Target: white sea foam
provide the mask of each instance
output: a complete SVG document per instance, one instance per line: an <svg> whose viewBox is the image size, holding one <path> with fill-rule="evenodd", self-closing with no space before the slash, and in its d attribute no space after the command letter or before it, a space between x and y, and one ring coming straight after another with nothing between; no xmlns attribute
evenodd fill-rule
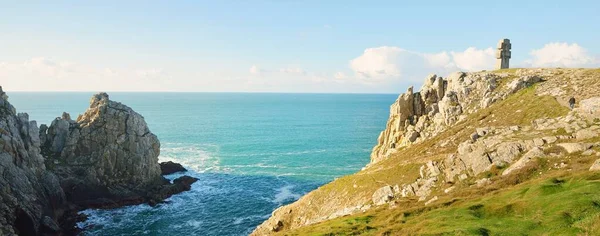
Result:
<svg viewBox="0 0 600 236"><path fill-rule="evenodd" d="M233 224L236 225L243 223L245 221L257 219L261 220L265 220L269 218L270 216L270 214L265 214L267 215L253 215L245 217L235 217L234 220Z"/></svg>
<svg viewBox="0 0 600 236"><path fill-rule="evenodd" d="M291 199L298 200L301 196L301 194L295 193L294 194L291 190L295 187L294 186L289 184L277 189L277 192L272 200L272 202L280 205L285 201Z"/></svg>
<svg viewBox="0 0 600 236"><path fill-rule="evenodd" d="M165 143L161 149L161 153L158 160L162 162L167 161L174 161L201 173L209 171L217 171L221 169L218 156L219 146L208 144L195 144L173 143Z"/></svg>
<svg viewBox="0 0 600 236"><path fill-rule="evenodd" d="M316 150L306 150L302 151L284 152L261 152L253 153L233 154L227 154L227 156L236 157L245 157L266 156L286 156L303 155L307 154L320 153L327 152L327 150L325 149L318 149Z"/></svg>
<svg viewBox="0 0 600 236"><path fill-rule="evenodd" d="M142 205L137 205L124 207L110 210L94 209L88 209L81 212L87 215L88 217L86 221L77 223L77 226L85 229L90 227L110 225L114 227L119 227L128 225L134 223L132 217L141 214L142 212L149 211L155 211L156 209L149 206L145 204L140 204ZM114 216L116 215L123 216L116 219Z"/></svg>

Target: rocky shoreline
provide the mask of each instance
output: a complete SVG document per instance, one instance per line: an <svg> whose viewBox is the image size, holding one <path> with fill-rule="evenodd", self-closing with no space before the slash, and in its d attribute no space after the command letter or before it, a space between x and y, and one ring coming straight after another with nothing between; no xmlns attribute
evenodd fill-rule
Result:
<svg viewBox="0 0 600 236"><path fill-rule="evenodd" d="M534 174L541 177L547 171L583 172L600 170L600 91L598 86L600 76L597 69L542 69L514 69L491 71L454 73L445 78L432 75L426 78L420 90L416 91L411 87L390 106L390 113L385 129L381 132L373 149L370 163L356 174L341 177L312 191L293 203L280 207L272 212L271 216L254 230L251 235L289 234L294 235L332 233L327 231L339 226L337 218L354 215L360 220L369 211L369 218L387 209L422 209L448 199L454 194L471 193L472 189L480 189L495 183L502 184L516 179L515 184L522 181L518 175L539 168ZM350 224L342 234L359 234L354 231L358 226ZM319 231L301 231L312 226L319 227ZM569 99L577 100L575 107L569 107ZM381 235L395 234L382 228ZM388 214L382 217L387 225ZM549 166L537 165L538 161ZM365 232L374 233L367 228Z"/></svg>
<svg viewBox="0 0 600 236"><path fill-rule="evenodd" d="M86 219L79 211L90 208L113 208L146 203L154 206L174 194L189 190L196 179L187 175L178 178L171 182L162 176L186 170L180 164L170 162L158 164L160 141L149 129L142 116L127 106L111 100L106 93L99 93L91 97L89 108L74 121L67 112L53 121L50 126L42 125L38 127L36 121L30 121L27 113L17 113L15 108L8 102L8 97L0 88L0 203L0 235L73 235L80 232L75 223Z"/></svg>

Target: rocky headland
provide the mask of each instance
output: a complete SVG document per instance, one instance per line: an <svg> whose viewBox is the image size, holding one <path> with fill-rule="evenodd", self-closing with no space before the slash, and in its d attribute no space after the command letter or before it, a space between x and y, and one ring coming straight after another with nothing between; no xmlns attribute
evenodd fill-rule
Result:
<svg viewBox="0 0 600 236"><path fill-rule="evenodd" d="M78 230L74 224L83 217L76 212L88 208L112 208L128 205L146 203L153 205L161 202L170 196L190 189L196 179L188 176L183 176L171 182L161 175L170 173L161 172L161 166L158 162L160 143L158 139L149 129L142 116L127 106L111 100L105 92L92 96L89 108L74 121L67 112L53 121L50 126L42 125L38 128L36 121L30 121L27 113L17 113L15 108L8 102L8 96L0 89L0 202L2 202L0 214L0 235L66 235L75 234ZM175 166L177 171L186 171L174 163L168 163L167 166Z"/></svg>
<svg viewBox="0 0 600 236"><path fill-rule="evenodd" d="M252 235L361 234L401 235L406 234L435 234L487 235L493 232L503 232L506 228L492 223L513 220L520 222L536 221L537 225L513 230L527 234L552 229L557 233L572 232L587 233L600 232L599 225L592 223L600 213L596 208L579 206L579 201L596 202L595 198L579 193L577 189L563 192L570 201L562 201L560 207L544 208L545 201L555 205L559 196L551 196L546 200L544 189L572 182L586 186L587 194L600 194L600 186L595 181L595 171L600 170L600 69L504 69L489 72L455 73L445 78L434 75L428 76L419 91L410 88L391 105L389 118L385 129L381 132L373 149L370 163L358 173L339 178L309 193L294 203L277 208L269 219L255 229ZM538 189L543 192L531 191L527 200L536 203L513 202L515 198L488 200L503 194L512 194L515 188ZM583 222L570 221L565 228L556 228L555 216L540 216L542 211L556 210L556 218L566 215L581 218ZM574 110L568 107L572 97L576 102ZM528 219L524 212L540 212ZM508 215L499 213L501 207L507 207ZM490 225L485 224L486 217L490 217ZM580 208L587 213L573 212ZM465 211L465 219L458 213ZM519 219L509 218L521 214ZM563 187L575 188L576 184Z"/></svg>

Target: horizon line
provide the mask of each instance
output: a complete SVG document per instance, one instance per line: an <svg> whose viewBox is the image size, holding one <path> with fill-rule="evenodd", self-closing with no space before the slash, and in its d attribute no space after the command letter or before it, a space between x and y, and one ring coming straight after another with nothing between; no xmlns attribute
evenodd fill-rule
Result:
<svg viewBox="0 0 600 236"><path fill-rule="evenodd" d="M248 91L38 91L8 90L4 90L5 93L98 93L102 92L109 93L231 93L260 94L354 94L375 95L379 94L384 95L388 95L402 94L403 92L394 93L390 92L384 92L380 93L374 92L285 92L257 91L258 92Z"/></svg>

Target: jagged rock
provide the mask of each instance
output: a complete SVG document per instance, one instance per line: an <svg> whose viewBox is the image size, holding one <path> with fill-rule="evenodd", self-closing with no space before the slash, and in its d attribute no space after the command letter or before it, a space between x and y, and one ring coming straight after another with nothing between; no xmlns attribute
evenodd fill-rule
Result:
<svg viewBox="0 0 600 236"><path fill-rule="evenodd" d="M60 164L55 166L53 172L57 173L61 180L62 185L71 201L85 205L85 202L100 198L112 199L139 195L134 193L163 183L158 162L158 157L160 144L156 136L150 132L142 116L123 104L111 101L106 93L100 93L93 96L90 102L90 108L76 121L72 121L67 113L63 113L62 118L56 118L48 129L47 142L44 147L52 154L49 158L57 160Z"/></svg>
<svg viewBox="0 0 600 236"><path fill-rule="evenodd" d="M381 205L385 204L394 198L394 194L393 190L391 186L385 186L383 187L378 189L374 192L372 196L372 200L375 205Z"/></svg>
<svg viewBox="0 0 600 236"><path fill-rule="evenodd" d="M470 137L472 142L478 141L476 140L480 137L478 133L476 132L475 132L471 134Z"/></svg>
<svg viewBox="0 0 600 236"><path fill-rule="evenodd" d="M591 166L589 169L589 171L600 171L600 159L597 159Z"/></svg>
<svg viewBox="0 0 600 236"><path fill-rule="evenodd" d="M595 151L591 149L589 149L587 150L582 152L581 155L585 156L589 156L594 154Z"/></svg>
<svg viewBox="0 0 600 236"><path fill-rule="evenodd" d="M278 222L274 225L276 226L273 226L271 230L274 232L276 232L280 231L283 227L284 225L282 221L276 221Z"/></svg>
<svg viewBox="0 0 600 236"><path fill-rule="evenodd" d="M42 232L46 233L50 233L50 234L54 233L58 233L61 229L60 228L54 220L48 216L44 216L42 219L41 225L42 227Z"/></svg>
<svg viewBox="0 0 600 236"><path fill-rule="evenodd" d="M600 97L593 97L591 98L585 99L580 101L577 110L581 111L582 114L589 115L593 118L597 118L600 117Z"/></svg>
<svg viewBox="0 0 600 236"><path fill-rule="evenodd" d="M476 132L479 137L487 136L486 135L491 132L491 128L489 127L484 127L480 128L478 128L477 127Z"/></svg>
<svg viewBox="0 0 600 236"><path fill-rule="evenodd" d="M506 162L510 163L511 162L524 151L525 148L522 142L503 142L505 143L500 143L497 147L495 152L494 152L489 155L492 161L492 162L497 163L502 162Z"/></svg>
<svg viewBox="0 0 600 236"><path fill-rule="evenodd" d="M430 178L424 179L419 179L411 185L412 189L414 189L415 195L419 197L419 201L423 201L431 194L433 186L434 188L438 180L435 176Z"/></svg>
<svg viewBox="0 0 600 236"><path fill-rule="evenodd" d="M519 90L530 86L542 80L540 76L535 75L532 75L528 76L524 76L516 79L511 82L507 85L510 91L513 93Z"/></svg>
<svg viewBox="0 0 600 236"><path fill-rule="evenodd" d="M472 144L469 142L464 142L459 144L458 151L458 158L466 167L471 169L474 174L478 174L487 170L491 167L492 160L489 156L485 145L481 143L476 143ZM454 163L446 163L446 166L452 165Z"/></svg>
<svg viewBox="0 0 600 236"><path fill-rule="evenodd" d="M542 140L546 143L551 144L557 141L558 140L556 136L545 136L547 137L542 137Z"/></svg>
<svg viewBox="0 0 600 236"><path fill-rule="evenodd" d="M173 184L161 176L161 171L158 161L160 144L157 137L150 131L142 116L123 104L109 100L109 96L105 93L98 93L91 98L89 107L84 114L80 115L76 121L71 120L69 113L63 113L61 117L55 119L45 133L40 133L38 137L43 137L46 141L42 147L48 160L54 163L52 171L58 175L68 200L82 207L92 207L109 208L146 202L155 203L171 195L182 191L189 190L191 183L187 179Z"/></svg>
<svg viewBox="0 0 600 236"><path fill-rule="evenodd" d="M592 129L581 129L576 132L574 136L575 136L576 139L581 140L587 139L594 138L599 136L599 131Z"/></svg>
<svg viewBox="0 0 600 236"><path fill-rule="evenodd" d="M441 174L440 168L437 162L435 161L428 161L425 166L427 167L427 171L425 175L422 175L422 178L427 177L436 177Z"/></svg>
<svg viewBox="0 0 600 236"><path fill-rule="evenodd" d="M53 221L62 217L66 207L64 194L55 176L46 169L43 158L40 152L40 140L38 128L35 121L29 121L29 116L25 113L16 113L16 109L7 101L8 97L0 86L0 221L0 235L40 235L47 220L44 214Z"/></svg>
<svg viewBox="0 0 600 236"><path fill-rule="evenodd" d="M486 109L485 113L492 111L489 115L480 112L483 118L469 117L469 122L463 124L465 129L471 130L475 128L479 137L474 141L465 136L464 130L440 137L437 143L429 143L418 146L419 150L412 150L410 145L428 141L471 114L505 99L511 94L542 80L547 80L537 85L534 91L536 95L547 94L547 90L552 89L564 81L555 79L555 75L562 74L562 69L548 74L543 70L521 69L501 74L497 72L457 73L452 74L445 79L434 75L428 76L419 92L409 91L401 95L391 107L390 116L385 128L380 134L371 156L371 163L358 174L376 174L383 170L388 171L390 166L384 165L399 165L412 164L421 158L444 159L434 166L441 172L438 176L432 176L427 163L421 166L419 176L414 182L393 182L393 196L415 197L424 202L433 198L431 193L441 191L436 188L459 181L464 181L460 185L469 183L479 175L494 166L516 169L536 152L539 156L542 147L572 139L576 132L598 122L594 119L583 121L576 107L568 116L553 118L544 118L533 121L531 125L484 127L505 123L505 114L498 114L496 110ZM346 190L348 182L336 180L335 183L346 187L333 190L321 188L314 191L292 204L279 209L303 211L292 215L281 211L275 211L271 217L254 231L251 235L264 235L279 220L285 224L285 229L294 229L354 212L372 199ZM377 163L391 155L406 151L415 154L414 158L402 159L395 156L394 162ZM519 116L531 111L515 107L515 114ZM419 136L413 143L410 139L413 131L418 132ZM563 163L553 168L567 168L567 164ZM487 180L480 180L482 186L487 184ZM451 151L459 144L456 152ZM577 100L585 100L579 96ZM452 191L450 186L446 192ZM404 173L397 174L405 177ZM560 102L562 98L555 98ZM320 200L320 204L313 203Z"/></svg>
<svg viewBox="0 0 600 236"><path fill-rule="evenodd" d="M419 92L413 92L413 87L409 88L407 92L400 95L390 108L390 115L385 130L381 132L377 144L373 149L371 156L371 163L377 162L396 152L398 148L408 146L434 136L457 122L466 118L466 114L474 112L478 109L487 107L496 102L519 90L541 81L541 77L534 75L524 75L516 79L507 85L507 89L497 91L498 81L502 77L493 73L482 72L478 73L470 73L458 72L449 75L446 80L433 74L427 77ZM477 130L477 138L485 136L487 130ZM518 131L519 127L515 126L510 130Z"/></svg>
<svg viewBox="0 0 600 236"><path fill-rule="evenodd" d="M533 138L534 145L539 147L544 145L545 143L543 139L541 138L535 138L534 140Z"/></svg>
<svg viewBox="0 0 600 236"><path fill-rule="evenodd" d="M581 152L591 148L593 145L594 144L584 143L558 143L560 144L556 144L556 145L561 147L564 148L567 153L572 154L570 153Z"/></svg>
<svg viewBox="0 0 600 236"><path fill-rule="evenodd" d="M167 175L179 172L186 172L187 170L181 164L170 161L166 161L168 162L161 162L160 164L161 174L163 175Z"/></svg>
<svg viewBox="0 0 600 236"><path fill-rule="evenodd" d="M514 163L503 172L502 175L507 175L514 171L522 168L529 162L534 158L538 157L542 157L545 156L545 155L542 149L538 147L535 147L522 156L519 160Z"/></svg>
<svg viewBox="0 0 600 236"><path fill-rule="evenodd" d="M439 197L435 196L433 197L429 200L427 202L426 201L424 205L428 205L432 203L433 203L433 202L438 200L438 198Z"/></svg>

